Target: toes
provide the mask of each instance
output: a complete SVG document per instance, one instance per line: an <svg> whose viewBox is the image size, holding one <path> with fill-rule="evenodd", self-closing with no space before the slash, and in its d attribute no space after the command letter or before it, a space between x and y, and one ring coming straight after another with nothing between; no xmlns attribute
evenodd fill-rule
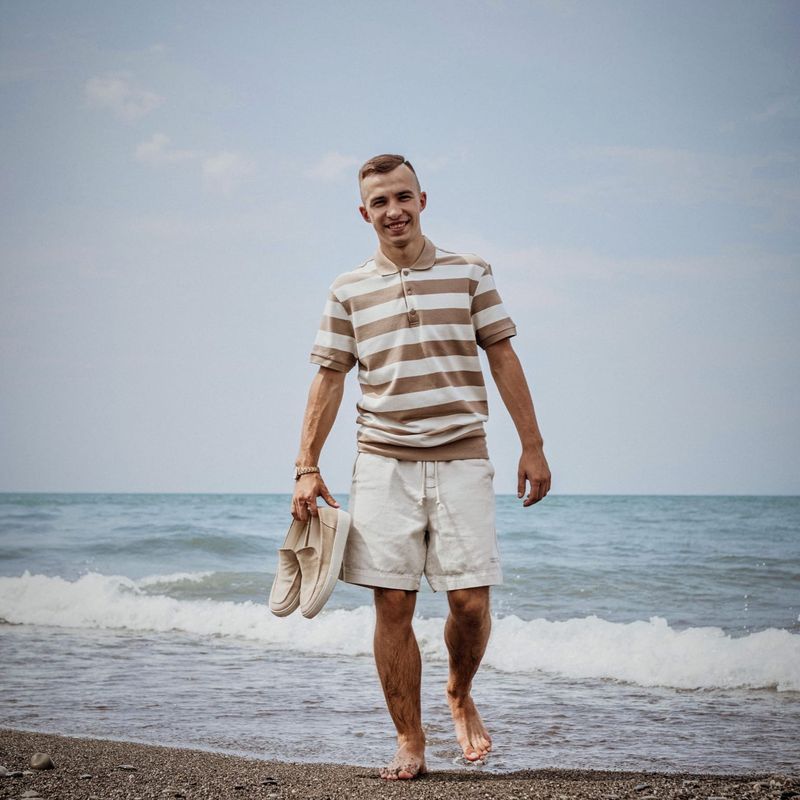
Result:
<svg viewBox="0 0 800 800"><path fill-rule="evenodd" d="M381 769L378 773L382 779L395 781L398 780L410 780L414 778L418 775L423 774L425 770L424 766L413 763L408 763L396 766L390 765Z"/></svg>
<svg viewBox="0 0 800 800"><path fill-rule="evenodd" d="M480 749L474 745L469 741L468 741L462 745L462 749L464 756L464 758L470 761L475 761L481 759Z"/></svg>
<svg viewBox="0 0 800 800"><path fill-rule="evenodd" d="M491 750L491 742L479 737L474 743L469 743L462 745L463 754L465 759L471 762L479 761L485 758Z"/></svg>

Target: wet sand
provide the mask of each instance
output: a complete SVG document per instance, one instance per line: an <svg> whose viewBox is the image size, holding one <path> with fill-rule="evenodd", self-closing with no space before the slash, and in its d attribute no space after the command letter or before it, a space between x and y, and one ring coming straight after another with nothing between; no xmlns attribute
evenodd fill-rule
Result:
<svg viewBox="0 0 800 800"><path fill-rule="evenodd" d="M472 769L433 772L418 780L388 783L377 778L377 770L364 767L270 762L193 750L6 730L0 730L0 765L17 776L0 776L0 798L51 798L61 800L166 800L180 797L189 800L244 799L284 800L350 800L399 797L426 800L455 800L497 798L504 800L648 800L674 798L682 800L758 798L762 800L800 800L800 776L636 773L574 770L529 770L503 774L487 773ZM56 767L41 771L29 769L33 753L48 753Z"/></svg>

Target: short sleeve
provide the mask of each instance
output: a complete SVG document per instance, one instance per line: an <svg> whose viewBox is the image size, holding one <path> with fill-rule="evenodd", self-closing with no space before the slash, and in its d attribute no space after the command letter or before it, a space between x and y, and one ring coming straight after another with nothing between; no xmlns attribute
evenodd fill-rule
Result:
<svg viewBox="0 0 800 800"><path fill-rule="evenodd" d="M325 367L344 372L348 371L355 365L357 358L356 344L351 320L345 308L338 300L335 294L331 291L325 306L310 358L311 362Z"/></svg>
<svg viewBox="0 0 800 800"><path fill-rule="evenodd" d="M479 281L472 299L471 308L472 321L475 332L477 342L481 348L485 348L503 339L516 335L516 326L506 311L495 285L491 269L488 265L485 272Z"/></svg>

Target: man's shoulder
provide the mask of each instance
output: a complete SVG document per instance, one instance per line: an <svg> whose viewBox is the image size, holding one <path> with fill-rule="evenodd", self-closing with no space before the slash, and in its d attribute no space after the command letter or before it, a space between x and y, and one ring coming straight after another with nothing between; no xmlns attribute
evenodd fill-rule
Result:
<svg viewBox="0 0 800 800"><path fill-rule="evenodd" d="M490 264L478 255L472 252L456 251L449 251L437 246L436 251L435 265L440 266L464 266L471 267L483 274L491 274L491 268Z"/></svg>
<svg viewBox="0 0 800 800"><path fill-rule="evenodd" d="M353 269L347 271L338 275L334 280L330 287L331 291L335 292L339 289L371 278L376 275L376 270L374 258L370 257Z"/></svg>

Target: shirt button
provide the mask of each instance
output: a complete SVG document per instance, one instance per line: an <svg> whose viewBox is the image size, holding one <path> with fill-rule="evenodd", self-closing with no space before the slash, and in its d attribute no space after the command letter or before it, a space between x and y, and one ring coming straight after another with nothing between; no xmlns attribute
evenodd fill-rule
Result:
<svg viewBox="0 0 800 800"><path fill-rule="evenodd" d="M413 316L412 317L416 316L417 313L415 309L410 309L409 312L409 316Z"/></svg>
<svg viewBox="0 0 800 800"><path fill-rule="evenodd" d="M408 276L410 273L411 272L407 269L404 269L403 271L403 275Z"/></svg>
<svg viewBox="0 0 800 800"><path fill-rule="evenodd" d="M414 292L413 288L412 287L408 287L410 288L407 288L407 294L413 294Z"/></svg>

